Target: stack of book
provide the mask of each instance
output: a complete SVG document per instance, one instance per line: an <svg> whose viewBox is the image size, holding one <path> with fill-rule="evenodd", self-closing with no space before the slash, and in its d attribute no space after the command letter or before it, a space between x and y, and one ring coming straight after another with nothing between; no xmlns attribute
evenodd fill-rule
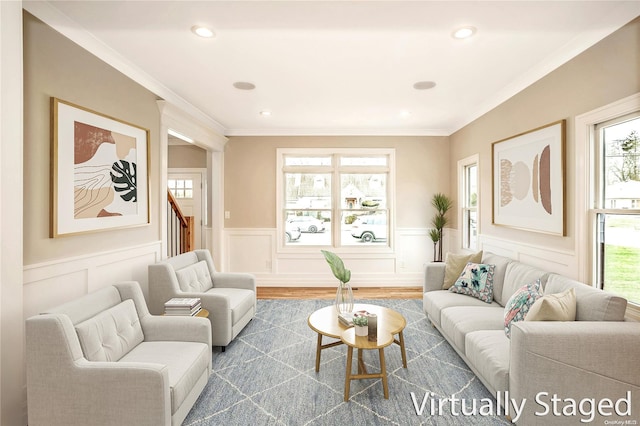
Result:
<svg viewBox="0 0 640 426"><path fill-rule="evenodd" d="M165 315L196 315L201 309L201 298L173 298L165 303Z"/></svg>
<svg viewBox="0 0 640 426"><path fill-rule="evenodd" d="M361 316L367 316L368 312L364 310L348 313L342 313L338 314L338 318L341 324L345 326L352 326L354 325L353 320L354 317Z"/></svg>
<svg viewBox="0 0 640 426"><path fill-rule="evenodd" d="M354 313L341 313L338 316L340 323L341 323L345 326L352 326L353 324Z"/></svg>

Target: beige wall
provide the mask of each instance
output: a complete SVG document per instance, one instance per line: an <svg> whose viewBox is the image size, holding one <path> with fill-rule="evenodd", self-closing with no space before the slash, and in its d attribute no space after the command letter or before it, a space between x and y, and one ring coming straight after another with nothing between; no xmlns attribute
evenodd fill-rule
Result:
<svg viewBox="0 0 640 426"><path fill-rule="evenodd" d="M168 148L168 168L207 168L207 152L202 148L192 145L170 145Z"/></svg>
<svg viewBox="0 0 640 426"><path fill-rule="evenodd" d="M157 207L152 201L158 199L159 171L153 164L159 164L158 136L159 126L159 112L156 102L156 96L38 20L25 11L24 18L24 246L24 264L28 265L53 259L66 258L159 240L160 232ZM150 214L151 224L139 227L55 238L49 238L50 197L50 97L56 97L104 114L150 129L150 174Z"/></svg>
<svg viewBox="0 0 640 426"><path fill-rule="evenodd" d="M539 246L551 246L557 249L574 250L575 238L575 216L584 212L576 211L574 190L576 169L575 162L574 117L640 91L640 18L624 27L488 113L451 135L451 167L455 169L457 161L475 153L480 154L480 181L481 219L480 230L482 234ZM491 143L562 119L567 119L566 167L567 187L566 207L567 211L567 237L557 237L493 226L491 222L492 203L491 192ZM454 174L452 176L452 194L457 197Z"/></svg>
<svg viewBox="0 0 640 426"><path fill-rule="evenodd" d="M290 147L324 148L328 147L351 148L394 148L396 152L396 225L403 228L420 227L428 227L433 213L430 203L431 197L435 192L449 192L449 160L448 137L383 137L316 136L312 137L231 137L225 151L225 209L231 213L231 218L225 221L225 228L276 228L276 149Z"/></svg>

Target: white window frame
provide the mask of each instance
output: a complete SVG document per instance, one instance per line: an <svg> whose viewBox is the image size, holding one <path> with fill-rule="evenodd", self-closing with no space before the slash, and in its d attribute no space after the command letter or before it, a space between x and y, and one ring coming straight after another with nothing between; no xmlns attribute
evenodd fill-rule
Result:
<svg viewBox="0 0 640 426"><path fill-rule="evenodd" d="M576 182L574 192L576 200L575 247L578 280L596 286L596 263L595 252L597 248L596 222L597 218L595 211L598 196L597 189L596 159L594 158L596 149L595 126L599 124L640 110L640 92L597 109L575 117L575 138L576 142L575 169ZM640 320L640 309L629 303L627 310L627 316Z"/></svg>
<svg viewBox="0 0 640 426"><path fill-rule="evenodd" d="M460 225L460 246L462 250L469 251L477 251L479 246L480 228L480 174L480 167L479 154L475 154L458 161L457 165L458 187L458 203L459 207L458 221ZM476 207L471 207L466 203L469 201L467 171L470 166L475 166L477 171L477 196ZM476 247L465 247L467 231L468 233L466 218L469 211L476 211Z"/></svg>
<svg viewBox="0 0 640 426"><path fill-rule="evenodd" d="M379 253L394 253L395 235L395 149L388 148L277 148L276 204L277 248L277 253L316 253L321 249L326 249L341 253L356 253L360 254ZM283 210L286 210L284 197L285 191L284 173L285 165L284 159L286 155L301 156L334 156L336 160L343 156L387 156L388 164L385 169L388 174L387 189L387 207L388 235L387 244L346 245L339 245L341 228L340 223L340 213L344 210L341 205L339 196L340 192L340 174L354 172L360 173L370 171L374 173L380 171L380 167L352 166L340 166L334 163L331 168L332 178L332 232L330 245L287 245L284 237L285 233L285 221Z"/></svg>
<svg viewBox="0 0 640 426"><path fill-rule="evenodd" d="M592 250L594 260L593 265L593 282L595 286L602 287L600 269L602 262L602 255L598 247L602 241L598 237L599 230L603 226L598 223L600 215L613 215L622 216L627 215L640 216L640 209L636 208L617 208L614 206L610 208L606 208L605 193L605 187L604 180L602 175L605 171L604 157L602 135L603 129L623 122L632 118L636 119L640 118L640 109L630 114L625 114L600 123L594 126L593 157L594 164L593 167L592 185L594 198L591 204L592 208L589 215L593 217L594 235L594 246ZM629 300L629 303L633 303L637 308L640 308L639 300Z"/></svg>

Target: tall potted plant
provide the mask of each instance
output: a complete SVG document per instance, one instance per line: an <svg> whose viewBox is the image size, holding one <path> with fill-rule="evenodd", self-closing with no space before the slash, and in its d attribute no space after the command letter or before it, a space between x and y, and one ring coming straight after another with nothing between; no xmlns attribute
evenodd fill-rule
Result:
<svg viewBox="0 0 640 426"><path fill-rule="evenodd" d="M334 275L338 279L340 283L337 289L335 305L338 314L349 313L353 311L353 294L351 286L347 283L350 281L351 271L345 268L343 261L339 256L332 252L321 250L326 260L329 264Z"/></svg>
<svg viewBox="0 0 640 426"><path fill-rule="evenodd" d="M444 194L440 193L433 194L431 205L436 209L436 213L431 221L433 228L429 231L429 235L434 244L434 262L442 262L442 248L443 230L448 221L446 214L451 208L453 203L451 199Z"/></svg>

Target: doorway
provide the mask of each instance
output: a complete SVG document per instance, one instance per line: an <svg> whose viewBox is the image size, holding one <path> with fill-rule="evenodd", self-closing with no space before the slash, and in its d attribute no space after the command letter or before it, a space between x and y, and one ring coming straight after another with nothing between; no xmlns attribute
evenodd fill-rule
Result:
<svg viewBox="0 0 640 426"><path fill-rule="evenodd" d="M182 212L186 216L194 216L194 239L195 249L205 248L203 243L205 240L203 233L204 228L206 225L206 169L173 169L169 168L168 174L167 186L176 200Z"/></svg>

